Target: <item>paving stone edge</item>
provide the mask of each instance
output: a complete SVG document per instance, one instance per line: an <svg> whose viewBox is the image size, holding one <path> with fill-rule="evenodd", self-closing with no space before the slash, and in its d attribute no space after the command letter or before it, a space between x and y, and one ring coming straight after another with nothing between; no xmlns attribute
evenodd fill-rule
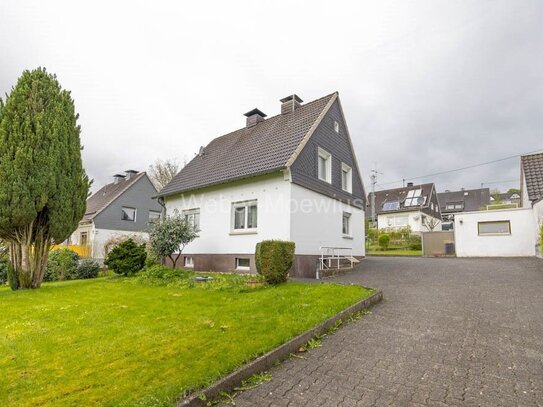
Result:
<svg viewBox="0 0 543 407"><path fill-rule="evenodd" d="M206 400L212 400L218 397L221 392L228 392L239 386L243 380L247 379L253 375L268 370L275 365L276 361L282 361L288 358L291 353L296 353L299 348L305 344L312 338L327 332L334 326L337 320L345 320L351 315L362 310L370 307L382 300L383 296L382 291L378 291L371 296L352 305L318 325L263 355L251 361L239 369L216 382L212 385L203 390L194 393L185 398L181 399L177 404L178 407L186 407L205 406L206 402L201 399L204 395Z"/></svg>

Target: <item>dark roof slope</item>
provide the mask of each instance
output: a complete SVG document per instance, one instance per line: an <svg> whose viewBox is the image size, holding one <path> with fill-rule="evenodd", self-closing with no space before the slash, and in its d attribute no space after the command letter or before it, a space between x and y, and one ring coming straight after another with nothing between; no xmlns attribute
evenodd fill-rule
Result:
<svg viewBox="0 0 543 407"><path fill-rule="evenodd" d="M449 191L438 193L438 199L441 210L443 212L478 211L481 207L485 207L490 204L490 192L489 188L481 188L479 189L453 191ZM449 210L445 208L448 203L459 203L463 203L463 209Z"/></svg>
<svg viewBox="0 0 543 407"><path fill-rule="evenodd" d="M224 183L235 180L272 172L284 168L308 132L337 93L334 93L300 106L290 113L277 115L267 119L250 128L243 128L212 140L203 150L203 155L196 155L158 194L163 196Z"/></svg>
<svg viewBox="0 0 543 407"><path fill-rule="evenodd" d="M375 213L377 214L399 212L404 212L418 210L422 207L428 205L434 185L433 183L425 183L427 184L416 185L393 189L384 190L375 192ZM424 204L416 206L411 206L405 207L403 204L407 196L409 191L421 189L421 195L426 197ZM400 207L396 210L383 210L383 205L387 202L400 202ZM371 202L371 192L368 198L368 202Z"/></svg>
<svg viewBox="0 0 543 407"><path fill-rule="evenodd" d="M521 157L521 165L525 177L526 185L525 185L530 201L534 201L543 197L543 153L527 155Z"/></svg>
<svg viewBox="0 0 543 407"><path fill-rule="evenodd" d="M124 178L116 183L113 182L104 186L91 196L87 200L86 213L85 211L84 219L89 220L93 219L95 216L108 206L133 184L147 174L144 172L131 175L129 179Z"/></svg>

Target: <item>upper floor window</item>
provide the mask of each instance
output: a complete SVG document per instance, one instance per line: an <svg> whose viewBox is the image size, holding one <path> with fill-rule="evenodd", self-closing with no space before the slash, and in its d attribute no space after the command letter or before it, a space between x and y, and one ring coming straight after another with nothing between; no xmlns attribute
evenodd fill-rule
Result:
<svg viewBox="0 0 543 407"><path fill-rule="evenodd" d="M447 203L446 204L446 209L449 210L462 210L464 206L463 202L449 202Z"/></svg>
<svg viewBox="0 0 543 407"><path fill-rule="evenodd" d="M339 133L339 123L336 121L334 121L334 129L336 133Z"/></svg>
<svg viewBox="0 0 543 407"><path fill-rule="evenodd" d="M160 212L156 211L149 211L149 223L154 223L160 220L161 214Z"/></svg>
<svg viewBox="0 0 543 407"><path fill-rule="evenodd" d="M247 231L256 230L257 226L258 211L257 206L257 201L255 200L253 201L238 202L232 204L232 227L234 231Z"/></svg>
<svg viewBox="0 0 543 407"><path fill-rule="evenodd" d="M126 207L122 207L122 220L131 221L133 221L133 223L136 219L136 209L134 208Z"/></svg>
<svg viewBox="0 0 543 407"><path fill-rule="evenodd" d="M198 208L194 208L196 209L192 209L183 211L183 215L186 222L190 224L193 228L199 230L200 226L200 209Z"/></svg>
<svg viewBox="0 0 543 407"><path fill-rule="evenodd" d="M352 192L352 168L347 165L343 163L342 164L342 189L350 193Z"/></svg>
<svg viewBox="0 0 543 407"><path fill-rule="evenodd" d="M319 147L318 152L318 175L319 179L329 183L331 183L331 154Z"/></svg>

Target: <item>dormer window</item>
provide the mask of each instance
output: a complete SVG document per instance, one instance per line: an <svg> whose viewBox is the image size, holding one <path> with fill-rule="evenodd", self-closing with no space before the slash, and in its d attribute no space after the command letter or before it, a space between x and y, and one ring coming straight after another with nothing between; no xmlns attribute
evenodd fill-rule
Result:
<svg viewBox="0 0 543 407"><path fill-rule="evenodd" d="M319 147L318 152L318 175L319 179L326 182L331 183L331 154Z"/></svg>

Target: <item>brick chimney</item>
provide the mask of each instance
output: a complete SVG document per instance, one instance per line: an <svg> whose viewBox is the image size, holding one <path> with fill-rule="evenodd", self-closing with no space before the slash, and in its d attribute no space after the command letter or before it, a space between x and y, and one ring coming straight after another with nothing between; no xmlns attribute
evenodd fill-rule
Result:
<svg viewBox="0 0 543 407"><path fill-rule="evenodd" d="M249 128L254 126L260 122L264 121L267 115L261 111L257 108L254 109L244 114L246 117L246 127Z"/></svg>
<svg viewBox="0 0 543 407"><path fill-rule="evenodd" d="M300 97L295 94L288 96L280 100L281 104L281 114L287 114L292 112L296 109L301 106L301 104L303 101Z"/></svg>

